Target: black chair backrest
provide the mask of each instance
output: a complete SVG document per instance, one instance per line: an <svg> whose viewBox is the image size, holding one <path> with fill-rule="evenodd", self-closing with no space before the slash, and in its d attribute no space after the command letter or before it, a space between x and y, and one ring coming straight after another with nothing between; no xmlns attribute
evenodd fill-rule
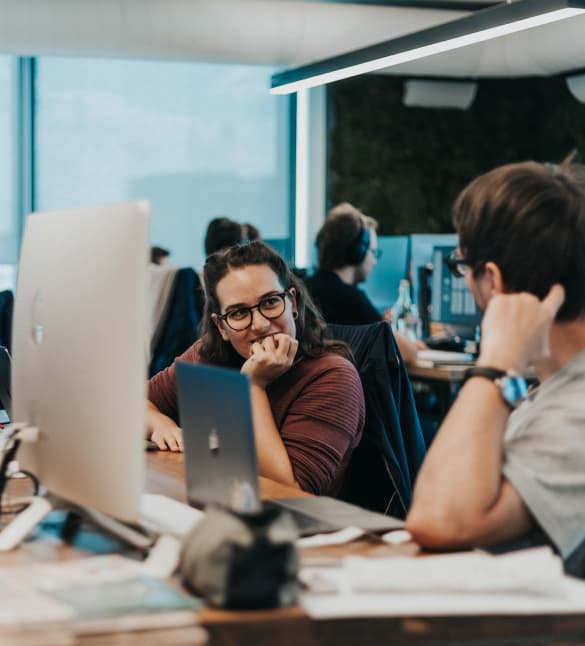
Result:
<svg viewBox="0 0 585 646"><path fill-rule="evenodd" d="M10 352L11 348L12 328L12 323L14 300L13 292L9 290L0 291L0 345L6 347Z"/></svg>
<svg viewBox="0 0 585 646"><path fill-rule="evenodd" d="M165 320L160 337L153 352L149 368L149 378L170 365L176 357L183 353L198 338L200 319L197 301L198 295L201 291L201 284L198 276L192 268L183 268L178 271L175 279Z"/></svg>
<svg viewBox="0 0 585 646"><path fill-rule="evenodd" d="M0 423L4 424L11 422L12 412L11 381L11 361L9 353L6 347L0 345L0 410L5 411L0 416Z"/></svg>
<svg viewBox="0 0 585 646"><path fill-rule="evenodd" d="M368 325L358 326L327 325L327 336L347 343L353 352L364 390L366 409L366 420L362 439L352 455L346 474L340 498L361 506L401 518L405 517L410 504L414 482L426 450L408 374L388 323L383 321Z"/></svg>

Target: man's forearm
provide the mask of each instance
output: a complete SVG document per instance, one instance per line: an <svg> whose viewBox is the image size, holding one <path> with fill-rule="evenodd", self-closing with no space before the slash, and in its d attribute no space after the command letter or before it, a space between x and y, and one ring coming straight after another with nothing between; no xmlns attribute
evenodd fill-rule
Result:
<svg viewBox="0 0 585 646"><path fill-rule="evenodd" d="M468 525L476 526L478 521L496 502L500 493L501 483L503 435L509 415L509 409L503 401L496 385L487 379L476 377L465 384L440 429L425 459L416 483L410 515L411 521L419 521L438 526L447 523L453 526L443 528L447 532L459 533L463 539Z"/></svg>

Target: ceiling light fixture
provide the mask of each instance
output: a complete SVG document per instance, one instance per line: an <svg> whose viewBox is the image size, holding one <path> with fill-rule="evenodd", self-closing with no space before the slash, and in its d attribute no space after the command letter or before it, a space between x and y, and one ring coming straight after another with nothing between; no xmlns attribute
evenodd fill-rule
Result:
<svg viewBox="0 0 585 646"><path fill-rule="evenodd" d="M445 52L572 17L585 12L585 0L519 0L478 11L468 16L423 30L293 69L274 74L271 80L271 94L286 94L397 65Z"/></svg>

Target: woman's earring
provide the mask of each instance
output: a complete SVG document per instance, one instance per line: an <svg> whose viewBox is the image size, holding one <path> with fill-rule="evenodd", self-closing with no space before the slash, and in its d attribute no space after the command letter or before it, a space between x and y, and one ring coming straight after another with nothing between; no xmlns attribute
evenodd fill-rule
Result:
<svg viewBox="0 0 585 646"><path fill-rule="evenodd" d="M298 318L298 311L293 311L293 314L292 315L294 320L297 320Z"/></svg>

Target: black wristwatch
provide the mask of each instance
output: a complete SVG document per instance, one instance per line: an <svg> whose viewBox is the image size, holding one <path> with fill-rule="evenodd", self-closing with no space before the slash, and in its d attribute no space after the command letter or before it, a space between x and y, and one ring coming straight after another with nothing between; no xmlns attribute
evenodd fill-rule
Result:
<svg viewBox="0 0 585 646"><path fill-rule="evenodd" d="M527 397L528 388L525 378L512 371L506 371L494 368L479 366L473 366L466 371L463 383L473 377L482 377L493 381L499 388L503 401L512 409L517 408Z"/></svg>

